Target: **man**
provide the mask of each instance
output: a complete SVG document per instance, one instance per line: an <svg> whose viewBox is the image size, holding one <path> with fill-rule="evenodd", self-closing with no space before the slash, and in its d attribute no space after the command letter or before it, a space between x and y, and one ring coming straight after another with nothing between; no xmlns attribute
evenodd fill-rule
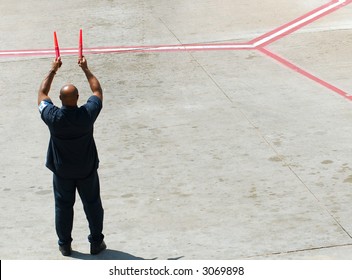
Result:
<svg viewBox="0 0 352 280"><path fill-rule="evenodd" d="M77 62L85 74L93 94L83 106L77 107L79 95L77 88L71 84L64 85L60 91L61 108L56 107L48 96L52 82L56 73L62 64L61 57L52 62L52 68L41 84L38 93L38 104L41 117L50 130L50 137L46 165L53 173L53 186L55 202L55 224L60 252L65 256L71 255L72 251L71 243L72 239L71 235L73 223L75 196L77 190L81 198L90 229L89 241L91 254L98 254L106 248L102 231L104 211L101 204L99 179L97 171L99 160L93 134L94 123L102 108L103 93L99 82L89 69L86 59L83 57Z"/></svg>

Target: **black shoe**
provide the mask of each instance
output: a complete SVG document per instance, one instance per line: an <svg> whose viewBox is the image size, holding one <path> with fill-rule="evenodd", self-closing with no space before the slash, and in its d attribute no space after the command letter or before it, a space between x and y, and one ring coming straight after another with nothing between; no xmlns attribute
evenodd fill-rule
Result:
<svg viewBox="0 0 352 280"><path fill-rule="evenodd" d="M90 248L90 254L94 255L98 254L102 251L106 249L107 247L104 241L103 241L99 244L95 244L91 243Z"/></svg>
<svg viewBox="0 0 352 280"><path fill-rule="evenodd" d="M61 245L60 244L59 249L63 256L69 256L73 253L72 252L71 244L64 244L66 245Z"/></svg>

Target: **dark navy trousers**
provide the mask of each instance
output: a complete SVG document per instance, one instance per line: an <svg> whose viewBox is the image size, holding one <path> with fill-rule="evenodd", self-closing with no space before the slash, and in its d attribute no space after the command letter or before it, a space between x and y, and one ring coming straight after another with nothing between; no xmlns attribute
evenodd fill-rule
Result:
<svg viewBox="0 0 352 280"><path fill-rule="evenodd" d="M58 244L61 245L69 244L73 241L71 235L73 226L74 208L76 193L76 189L80 196L88 222L90 231L88 238L89 242L96 244L100 244L104 238L103 232L103 226L104 212L100 196L100 186L98 173L96 169L90 176L84 179L68 179L62 178L54 174L53 177L53 183L55 203L55 221L56 231L59 239Z"/></svg>

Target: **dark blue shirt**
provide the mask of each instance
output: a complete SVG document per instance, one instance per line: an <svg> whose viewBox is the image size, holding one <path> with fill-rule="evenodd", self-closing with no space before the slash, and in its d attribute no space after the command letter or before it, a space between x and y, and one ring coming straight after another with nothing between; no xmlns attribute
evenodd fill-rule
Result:
<svg viewBox="0 0 352 280"><path fill-rule="evenodd" d="M90 175L90 173L98 168L99 164L99 160L93 134L94 123L102 108L102 101L97 97L93 95L88 99L87 103L80 107L69 107L63 106L60 108L56 107L50 100L43 100L39 106L41 117L48 127L50 131L50 138L47 156L46 166L57 175L63 178L72 179L83 179Z"/></svg>

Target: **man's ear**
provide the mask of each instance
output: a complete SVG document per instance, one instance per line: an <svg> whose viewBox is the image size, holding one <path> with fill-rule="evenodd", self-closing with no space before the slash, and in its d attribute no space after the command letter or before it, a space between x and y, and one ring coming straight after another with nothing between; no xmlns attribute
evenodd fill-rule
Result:
<svg viewBox="0 0 352 280"><path fill-rule="evenodd" d="M59 96L60 100L62 100L62 96L60 94Z"/></svg>

